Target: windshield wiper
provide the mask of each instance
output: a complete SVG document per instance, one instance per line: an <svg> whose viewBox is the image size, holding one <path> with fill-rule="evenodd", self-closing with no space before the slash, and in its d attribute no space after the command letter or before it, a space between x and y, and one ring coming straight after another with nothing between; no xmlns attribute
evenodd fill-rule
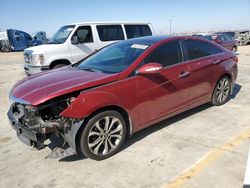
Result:
<svg viewBox="0 0 250 188"><path fill-rule="evenodd" d="M88 71L92 72L96 72L94 71L96 70L89 67L78 67L82 70Z"/></svg>

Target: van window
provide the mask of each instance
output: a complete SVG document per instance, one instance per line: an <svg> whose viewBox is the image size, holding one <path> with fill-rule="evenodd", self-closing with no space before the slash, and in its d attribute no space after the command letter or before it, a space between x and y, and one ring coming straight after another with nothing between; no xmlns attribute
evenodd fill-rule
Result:
<svg viewBox="0 0 250 188"><path fill-rule="evenodd" d="M154 52L145 59L144 63L159 63L163 65L164 66L169 66L182 62L182 55L180 46L179 41L174 41L165 44L156 49Z"/></svg>
<svg viewBox="0 0 250 188"><path fill-rule="evenodd" d="M125 25L125 28L127 36L128 39L133 38L145 36L151 36L152 34L150 27L147 25Z"/></svg>
<svg viewBox="0 0 250 188"><path fill-rule="evenodd" d="M111 41L120 40L124 40L124 36L123 31L121 25L98 25L97 28L97 32L98 30L99 37L101 41Z"/></svg>
<svg viewBox="0 0 250 188"><path fill-rule="evenodd" d="M79 26L73 36L77 36L79 43L88 43L93 42L93 37L92 33L91 28L90 26L80 26L80 28Z"/></svg>

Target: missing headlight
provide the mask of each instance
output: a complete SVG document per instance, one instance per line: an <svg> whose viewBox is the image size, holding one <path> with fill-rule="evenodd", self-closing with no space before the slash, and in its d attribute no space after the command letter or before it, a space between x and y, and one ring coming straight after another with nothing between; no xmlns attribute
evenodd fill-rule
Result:
<svg viewBox="0 0 250 188"><path fill-rule="evenodd" d="M40 116L41 116L44 121L52 121L63 117L60 117L60 113L64 111L76 98L79 93L77 92L78 93L73 93L69 95L62 96L51 100L43 104L38 107Z"/></svg>

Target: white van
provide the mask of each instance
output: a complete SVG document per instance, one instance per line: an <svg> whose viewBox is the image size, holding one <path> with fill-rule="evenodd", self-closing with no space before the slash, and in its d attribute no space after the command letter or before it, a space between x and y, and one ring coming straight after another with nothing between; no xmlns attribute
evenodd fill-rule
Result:
<svg viewBox="0 0 250 188"><path fill-rule="evenodd" d="M31 47L24 50L24 68L27 75L29 75L46 70L57 68L77 62L92 53L103 47L115 42L119 40L126 40L131 38L154 35L153 29L150 23L130 22L97 22L93 23L86 22L82 23L75 23L66 25L61 27L50 40L48 44L44 44L39 46Z"/></svg>

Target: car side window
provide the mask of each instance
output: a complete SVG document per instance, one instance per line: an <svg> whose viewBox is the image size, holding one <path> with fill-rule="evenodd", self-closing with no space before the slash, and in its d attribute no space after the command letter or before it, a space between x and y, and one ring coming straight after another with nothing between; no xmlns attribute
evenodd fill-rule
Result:
<svg viewBox="0 0 250 188"><path fill-rule="evenodd" d="M124 36L123 31L121 25L100 25L96 26L97 28L98 34L101 41L111 41L120 40L124 40Z"/></svg>
<svg viewBox="0 0 250 188"><path fill-rule="evenodd" d="M219 36L219 40L221 40L225 42L226 40L225 36L224 35L220 35L222 36Z"/></svg>
<svg viewBox="0 0 250 188"><path fill-rule="evenodd" d="M231 41L232 39L233 38L229 35L225 35L224 37L226 38L226 41Z"/></svg>
<svg viewBox="0 0 250 188"><path fill-rule="evenodd" d="M126 32L128 40L129 39L138 37L147 36L151 36L152 34L151 30L149 26L150 25L124 25Z"/></svg>
<svg viewBox="0 0 250 188"><path fill-rule="evenodd" d="M210 45L210 48L213 55L221 53L223 53L223 51L217 47L213 45Z"/></svg>
<svg viewBox="0 0 250 188"><path fill-rule="evenodd" d="M93 42L93 38L92 31L90 26L80 26L80 28L79 26L73 36L77 36L79 43L88 43Z"/></svg>
<svg viewBox="0 0 250 188"><path fill-rule="evenodd" d="M205 42L193 40L184 40L184 42L186 50L188 56L188 60L190 60L204 57L208 56L213 55L212 50L211 52L210 44L209 44Z"/></svg>
<svg viewBox="0 0 250 188"><path fill-rule="evenodd" d="M180 45L179 41L172 41L174 42L170 42L163 45L158 48L144 60L144 64L149 63L159 63L163 65L164 66L169 66L182 62L182 54Z"/></svg>

